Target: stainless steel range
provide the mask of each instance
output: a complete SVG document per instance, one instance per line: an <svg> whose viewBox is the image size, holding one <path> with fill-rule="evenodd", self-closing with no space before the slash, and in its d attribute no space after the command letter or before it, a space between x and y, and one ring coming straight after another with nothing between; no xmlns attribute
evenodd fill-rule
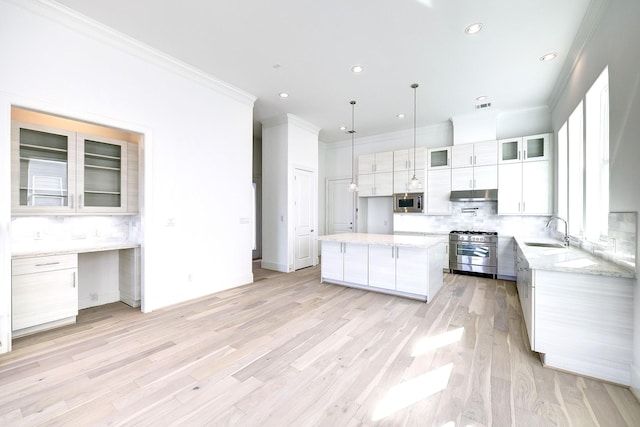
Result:
<svg viewBox="0 0 640 427"><path fill-rule="evenodd" d="M485 231L461 231L455 230L450 232L449 237L449 258L450 263L449 267L452 272L460 272L475 273L481 275L490 275L495 279L497 275L497 251L498 233Z"/></svg>

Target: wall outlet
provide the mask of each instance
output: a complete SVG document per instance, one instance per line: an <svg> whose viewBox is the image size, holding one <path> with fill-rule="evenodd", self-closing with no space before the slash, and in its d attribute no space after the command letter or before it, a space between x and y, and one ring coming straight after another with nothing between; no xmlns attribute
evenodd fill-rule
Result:
<svg viewBox="0 0 640 427"><path fill-rule="evenodd" d="M93 301L98 301L99 297L98 293L90 293L90 300Z"/></svg>
<svg viewBox="0 0 640 427"><path fill-rule="evenodd" d="M99 228L95 228L94 231L93 236L96 237L100 237L100 230Z"/></svg>
<svg viewBox="0 0 640 427"><path fill-rule="evenodd" d="M41 231L35 231L33 234L33 239L36 240L40 240L42 239L42 235Z"/></svg>
<svg viewBox="0 0 640 427"><path fill-rule="evenodd" d="M193 273L188 273L187 278L188 282L192 282L193 280Z"/></svg>

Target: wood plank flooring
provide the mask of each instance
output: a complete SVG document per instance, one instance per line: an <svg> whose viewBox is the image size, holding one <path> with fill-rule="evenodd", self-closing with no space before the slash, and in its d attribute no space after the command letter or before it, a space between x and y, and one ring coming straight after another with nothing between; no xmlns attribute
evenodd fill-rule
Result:
<svg viewBox="0 0 640 427"><path fill-rule="evenodd" d="M537 355L529 351L515 286L513 282L445 274L445 285L436 298L428 304L319 282L319 266L288 274L255 269L255 283L145 315L120 303L82 310L77 324L14 340L14 352L0 357L0 426L84 426L105 425L150 426L374 426L640 426L640 406L628 389L542 367Z"/></svg>

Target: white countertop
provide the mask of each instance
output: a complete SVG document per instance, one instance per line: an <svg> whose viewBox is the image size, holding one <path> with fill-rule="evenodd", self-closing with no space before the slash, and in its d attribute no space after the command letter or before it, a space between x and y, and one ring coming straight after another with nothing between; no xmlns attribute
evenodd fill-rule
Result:
<svg viewBox="0 0 640 427"><path fill-rule="evenodd" d="M37 256L44 256L66 254L95 252L135 248L140 247L139 243L131 241L95 242L69 241L70 242L37 244L26 247L18 246L12 246L12 258L21 258Z"/></svg>
<svg viewBox="0 0 640 427"><path fill-rule="evenodd" d="M347 243L374 245L400 246L422 248L427 248L442 243L448 242L448 236L426 236L404 235L372 234L366 233L343 233L339 234L327 235L318 237L318 240L325 241L331 241Z"/></svg>
<svg viewBox="0 0 640 427"><path fill-rule="evenodd" d="M548 238L514 236L516 242L522 251L529 264L530 269L546 270L617 277L628 278L635 278L635 272L622 266L595 256L581 249L569 246L569 247L556 248L529 246L524 242L561 243L561 241Z"/></svg>

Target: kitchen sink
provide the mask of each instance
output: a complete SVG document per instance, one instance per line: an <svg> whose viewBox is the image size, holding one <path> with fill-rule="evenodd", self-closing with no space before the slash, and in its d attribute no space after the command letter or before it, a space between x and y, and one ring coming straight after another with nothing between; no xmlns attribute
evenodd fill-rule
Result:
<svg viewBox="0 0 640 427"><path fill-rule="evenodd" d="M527 246L539 247L552 248L562 248L566 247L562 244L560 243L556 243L536 242L525 242L526 247Z"/></svg>

